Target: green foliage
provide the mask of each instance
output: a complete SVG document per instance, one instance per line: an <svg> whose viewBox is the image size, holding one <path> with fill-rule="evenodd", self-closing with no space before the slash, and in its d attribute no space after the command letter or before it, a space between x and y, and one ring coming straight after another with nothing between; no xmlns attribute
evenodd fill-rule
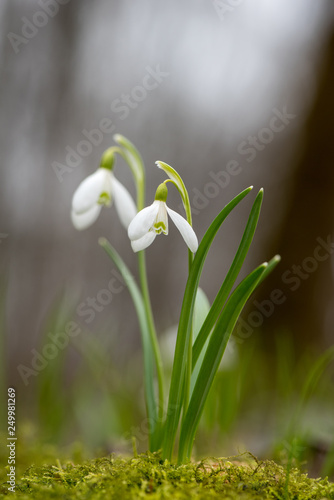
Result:
<svg viewBox="0 0 334 500"><path fill-rule="evenodd" d="M220 213L213 222L202 239L191 267L184 295L180 317L171 378L167 417L166 422L165 437L163 449L163 454L165 458L171 459L181 411L182 407L183 385L188 349L188 345L191 339L191 329L194 305L201 274L208 251L220 227L226 218L231 212L252 189L248 188L235 197Z"/></svg>
<svg viewBox="0 0 334 500"><path fill-rule="evenodd" d="M49 465L30 467L18 481L15 493L10 493L11 499L33 500L56 499L96 500L113 499L136 500L148 498L152 500L172 499L181 500L191 498L195 500L223 498L232 500L236 499L247 500L266 499L285 500L317 500L334 499L334 485L326 480L311 479L297 469L290 469L287 483L287 476L284 468L271 461L259 462L251 456L239 457L246 461L239 463L232 459L211 459L179 466L172 465L167 461L162 461L160 455L149 453L130 459L117 458L113 456L94 460L76 466L73 462L61 463L58 459ZM8 492L6 485L2 484L0 498L5 498Z"/></svg>
<svg viewBox="0 0 334 500"><path fill-rule="evenodd" d="M158 187L155 198L168 210L165 204L167 197L166 182L172 182L179 191L186 213L186 222L179 214L176 224L189 248L188 253L189 274L182 303L170 383L167 413L164 412L164 372L151 304L147 278L145 258L143 251L138 252L138 267L140 282L139 288L121 257L105 238L100 238L100 243L119 270L127 285L135 307L141 331L144 363L145 398L149 425L148 434L150 452L162 450L162 458L172 460L177 433L180 428L180 439L178 457L178 462L183 463L191 458L193 443L203 410L227 344L242 310L253 291L274 268L279 261L277 257L257 268L232 291L252 241L258 221L263 197L263 188L259 192L254 203L236 255L211 308L207 304L206 313L201 319L200 332L196 331L195 303L203 267L210 248L222 224L235 207L245 198L252 188L247 188L226 205L212 222L198 247L196 235L191 228L192 222L190 201L187 190L181 177L176 170L164 162L159 161L155 163L170 177ZM101 166L105 166L105 158L114 160L114 154L119 153L131 168L137 189L137 207L140 212L133 218L128 230L130 240L133 227L137 224L138 236L150 238L145 243L144 248L153 241L149 232L153 227L158 228L165 227L165 223L155 221L147 219L150 209L142 210L145 197L145 168L141 157L135 146L123 136L115 135L114 138L120 147L109 148L103 155ZM154 384L155 370L157 375L158 387L158 407L155 395ZM193 238L193 244L189 245L189 230ZM193 341L194 333L198 333L195 345ZM127 196L122 205L127 205L129 201Z"/></svg>

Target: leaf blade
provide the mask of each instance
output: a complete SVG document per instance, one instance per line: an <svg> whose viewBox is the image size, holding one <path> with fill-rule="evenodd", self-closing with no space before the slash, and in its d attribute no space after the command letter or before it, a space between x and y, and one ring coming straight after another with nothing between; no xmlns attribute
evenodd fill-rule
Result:
<svg viewBox="0 0 334 500"><path fill-rule="evenodd" d="M193 368L195 367L198 359L210 333L230 293L239 273L247 254L255 233L260 213L263 197L263 190L260 190L254 202L244 231L239 247L228 272L220 289L203 324L201 329L195 341L193 348Z"/></svg>
<svg viewBox="0 0 334 500"><path fill-rule="evenodd" d="M226 347L228 341L238 318L247 300L258 284L267 264L262 264L246 277L238 286L229 299L211 335L210 339L188 408L186 415L181 428L179 455L179 462L183 462L187 455L188 458L191 449L193 440L206 400Z"/></svg>
<svg viewBox="0 0 334 500"><path fill-rule="evenodd" d="M171 460L177 430L182 406L182 400L183 384L188 348L195 297L205 259L212 243L222 223L233 209L251 191L252 187L244 190L229 203L224 208L214 220L205 234L199 246L191 267L186 287L181 311L175 351L170 387L168 407L165 428L165 433L162 452L163 459Z"/></svg>

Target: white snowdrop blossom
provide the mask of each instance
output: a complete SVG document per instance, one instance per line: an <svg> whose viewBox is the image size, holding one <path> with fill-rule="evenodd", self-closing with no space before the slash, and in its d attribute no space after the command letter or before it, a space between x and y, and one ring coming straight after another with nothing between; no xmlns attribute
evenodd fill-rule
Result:
<svg viewBox="0 0 334 500"><path fill-rule="evenodd" d="M190 250L194 253L198 247L198 241L195 232L189 223L179 214L167 206L166 202L168 191L164 182L158 187L153 204L145 208L138 213L131 222L128 228L128 235L131 241L132 249L136 252L143 250L149 246L153 242L157 235L162 233L168 236L168 214L179 231Z"/></svg>
<svg viewBox="0 0 334 500"><path fill-rule="evenodd" d="M135 204L130 194L127 190L115 177L112 171L113 159L109 158L109 162L105 161L108 166L103 166L101 161L101 167L95 172L82 181L73 195L72 204L71 219L74 226L77 230L82 230L87 228L93 224L97 219L103 205L110 206L114 200L117 213L123 226L127 229L131 221L135 216L137 212Z"/></svg>

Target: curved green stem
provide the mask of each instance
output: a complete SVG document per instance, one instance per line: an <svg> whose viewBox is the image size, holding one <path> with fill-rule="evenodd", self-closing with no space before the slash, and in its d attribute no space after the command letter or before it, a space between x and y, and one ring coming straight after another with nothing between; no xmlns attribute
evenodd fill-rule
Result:
<svg viewBox="0 0 334 500"><path fill-rule="evenodd" d="M167 174L169 178L166 182L172 182L178 190L186 213L187 220L190 226L192 226L192 222L191 207L188 192L181 177L174 168L162 161L157 161L155 164ZM190 398L191 388L192 362L193 334L192 321L191 319L187 349L186 365L184 375L184 386L182 402L183 412L183 419L185 415L188 407ZM193 261L193 254L189 249L188 254L188 262L189 274Z"/></svg>

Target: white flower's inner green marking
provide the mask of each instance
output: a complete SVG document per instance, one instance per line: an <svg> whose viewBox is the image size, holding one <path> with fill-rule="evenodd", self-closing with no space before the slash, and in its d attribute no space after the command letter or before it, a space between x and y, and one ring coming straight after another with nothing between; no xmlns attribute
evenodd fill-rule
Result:
<svg viewBox="0 0 334 500"><path fill-rule="evenodd" d="M110 193L106 192L102 192L99 197L98 202L99 205L110 206L111 204L111 198Z"/></svg>
<svg viewBox="0 0 334 500"><path fill-rule="evenodd" d="M155 223L154 224L154 229L157 234L160 234L162 231L165 235L167 233L167 229L165 223L163 221L159 221Z"/></svg>

